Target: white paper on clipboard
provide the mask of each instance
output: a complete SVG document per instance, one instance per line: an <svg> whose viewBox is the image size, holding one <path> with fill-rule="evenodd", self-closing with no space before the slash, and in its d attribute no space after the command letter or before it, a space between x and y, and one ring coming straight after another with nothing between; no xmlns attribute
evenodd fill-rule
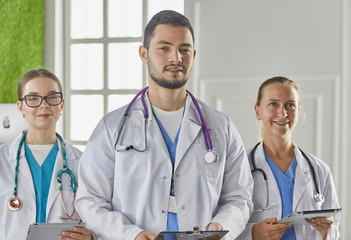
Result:
<svg viewBox="0 0 351 240"><path fill-rule="evenodd" d="M307 224L306 219L309 219L317 217L328 217L333 215L341 211L343 209L339 208L337 209L326 209L320 210L304 211L296 212L292 213L285 217L277 221L277 223L281 223L290 222L294 225L300 225Z"/></svg>
<svg viewBox="0 0 351 240"><path fill-rule="evenodd" d="M59 236L60 236L63 231L74 231L74 227L85 227L85 224L81 222L77 222L75 223L34 223L29 226L28 233L26 240L37 240L41 239L50 240L60 240Z"/></svg>

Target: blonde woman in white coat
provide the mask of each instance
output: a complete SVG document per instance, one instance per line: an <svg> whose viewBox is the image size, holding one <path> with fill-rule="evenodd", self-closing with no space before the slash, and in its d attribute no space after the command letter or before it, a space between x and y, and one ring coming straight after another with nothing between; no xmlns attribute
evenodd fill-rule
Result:
<svg viewBox="0 0 351 240"><path fill-rule="evenodd" d="M291 223L283 223L277 224L276 221L292 212L299 211L339 208L337 195L329 167L319 159L311 154L305 153L292 142L291 136L298 119L298 115L301 110L299 86L293 81L284 77L275 77L264 81L259 90L255 110L257 119L262 121L262 131L263 141L247 152L254 180L254 192L253 196L254 210L244 231L237 239L337 239L339 235L338 228L340 220L340 214L336 214L334 217L316 218L307 221L306 225L291 226ZM314 196L317 186L325 201L315 201ZM263 180L265 175L268 180ZM315 178L312 176L315 171Z"/></svg>
<svg viewBox="0 0 351 240"><path fill-rule="evenodd" d="M0 145L0 239L9 239L24 240L27 235L28 228L31 223L40 222L49 223L78 221L79 217L74 207L74 195L72 189L71 175L66 172L70 170L77 178L79 160L81 155L80 151L63 140L56 132L56 123L63 109L64 102L61 83L55 75L46 69L32 69L22 76L18 86L18 100L17 105L19 110L28 123L28 130L19 135L16 140ZM92 239L92 234L90 230L80 227L76 227L74 232L63 232L59 239ZM60 170L64 171L60 176L62 189L60 194L57 177ZM62 203L62 196L65 203L65 209Z"/></svg>

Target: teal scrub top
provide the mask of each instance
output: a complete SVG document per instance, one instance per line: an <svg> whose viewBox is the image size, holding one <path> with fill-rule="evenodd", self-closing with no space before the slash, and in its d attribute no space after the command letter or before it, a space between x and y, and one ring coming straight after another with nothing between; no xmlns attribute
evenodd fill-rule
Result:
<svg viewBox="0 0 351 240"><path fill-rule="evenodd" d="M295 174L297 165L297 161L295 156L286 173L282 172L268 155L265 151L265 158L273 173L278 185L281 197L282 207L282 214L281 218L282 218L293 212L293 200L294 190ZM281 239L284 240L295 240L296 237L293 225L285 231Z"/></svg>
<svg viewBox="0 0 351 240"><path fill-rule="evenodd" d="M46 209L51 180L54 168L57 155L59 151L59 147L57 141L56 143L47 156L41 167L39 166L27 144L25 142L25 155L29 165L31 172L33 180L36 196L36 223L46 223Z"/></svg>

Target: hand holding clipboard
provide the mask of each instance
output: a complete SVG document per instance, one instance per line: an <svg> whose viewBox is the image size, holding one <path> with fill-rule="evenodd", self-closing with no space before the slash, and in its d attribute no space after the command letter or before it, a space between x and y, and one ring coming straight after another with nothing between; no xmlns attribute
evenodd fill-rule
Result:
<svg viewBox="0 0 351 240"><path fill-rule="evenodd" d="M321 217L329 217L334 215L342 210L343 209L340 208L336 209L327 209L319 210L305 211L301 211L292 213L285 217L277 221L277 223L291 222L294 225L302 225L308 223L305 221L312 218Z"/></svg>

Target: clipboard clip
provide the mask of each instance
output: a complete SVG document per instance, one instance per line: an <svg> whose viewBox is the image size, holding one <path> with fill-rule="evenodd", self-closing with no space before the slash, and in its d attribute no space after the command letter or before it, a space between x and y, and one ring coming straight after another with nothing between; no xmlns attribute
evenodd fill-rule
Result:
<svg viewBox="0 0 351 240"><path fill-rule="evenodd" d="M188 235L201 235L200 227L198 226L194 226L193 228L193 232L190 232L186 234Z"/></svg>

